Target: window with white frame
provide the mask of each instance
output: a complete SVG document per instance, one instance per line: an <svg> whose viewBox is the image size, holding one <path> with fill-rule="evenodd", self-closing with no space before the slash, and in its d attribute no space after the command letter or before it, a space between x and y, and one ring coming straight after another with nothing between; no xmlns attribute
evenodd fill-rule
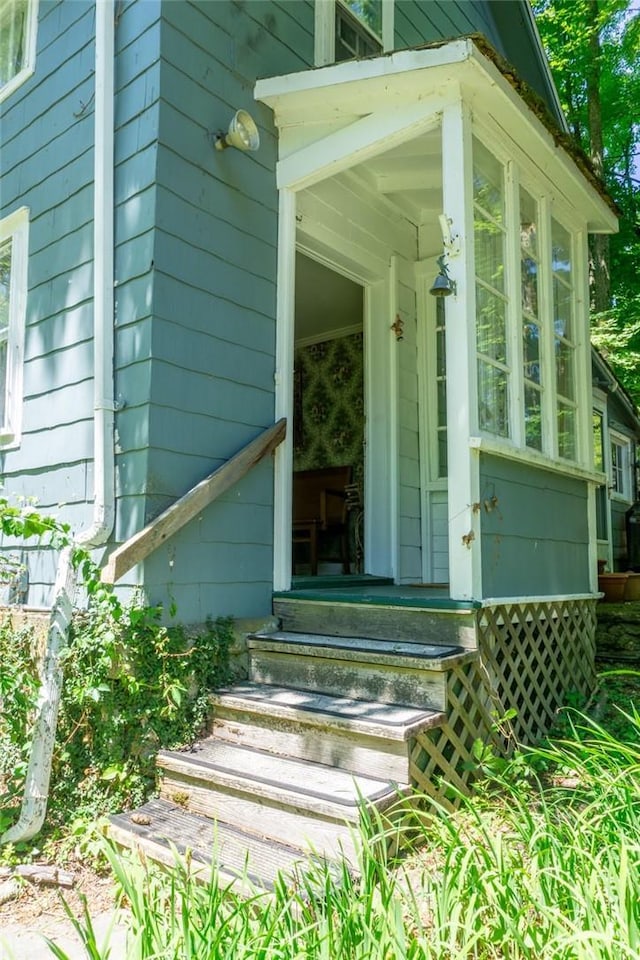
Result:
<svg viewBox="0 0 640 960"><path fill-rule="evenodd" d="M22 370L27 291L28 245L28 209L23 207L0 222L0 444L9 445L19 443L22 406Z"/></svg>
<svg viewBox="0 0 640 960"><path fill-rule="evenodd" d="M0 0L0 102L8 96L33 73L35 62L35 49L38 0Z"/></svg>
<svg viewBox="0 0 640 960"><path fill-rule="evenodd" d="M629 438L611 431L610 437L611 489L612 495L629 502L634 500L633 482L633 445Z"/></svg>
<svg viewBox="0 0 640 960"><path fill-rule="evenodd" d="M605 443L606 429L605 412L606 406L593 408L593 452L594 458L593 463L595 470L601 473L606 473L606 460ZM596 501L596 529L597 539L601 541L608 541L608 497L606 485L596 487L595 497Z"/></svg>
<svg viewBox="0 0 640 960"><path fill-rule="evenodd" d="M393 29L394 0L315 0L315 62L317 66L371 55L392 49L394 45Z"/></svg>
<svg viewBox="0 0 640 960"><path fill-rule="evenodd" d="M473 180L478 424L481 432L553 458L576 462L579 458L578 429L579 424L576 295L573 233L551 213L551 204L527 184L519 184L519 172L515 163L503 164L476 135L473 139Z"/></svg>

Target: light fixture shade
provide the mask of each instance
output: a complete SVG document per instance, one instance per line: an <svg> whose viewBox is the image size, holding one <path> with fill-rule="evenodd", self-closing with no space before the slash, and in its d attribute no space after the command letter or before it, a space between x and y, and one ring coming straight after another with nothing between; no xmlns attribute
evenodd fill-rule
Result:
<svg viewBox="0 0 640 960"><path fill-rule="evenodd" d="M216 139L215 144L216 149L222 150L230 146L243 151L253 152L259 148L260 140L258 129L250 114L244 110L238 110L230 122L227 134L219 134Z"/></svg>

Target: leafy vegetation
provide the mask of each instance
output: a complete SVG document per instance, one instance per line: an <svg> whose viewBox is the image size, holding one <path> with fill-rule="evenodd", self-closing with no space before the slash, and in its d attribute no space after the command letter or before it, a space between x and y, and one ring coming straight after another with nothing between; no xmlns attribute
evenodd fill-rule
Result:
<svg viewBox="0 0 640 960"><path fill-rule="evenodd" d="M619 233L611 238L592 238L591 263L593 326L593 341L608 359L616 374L636 402L640 402L640 290L637 267L640 256L640 126L638 110L640 99L640 11L627 0L535 0L533 6L562 106L575 139L589 156L621 212Z"/></svg>
<svg viewBox="0 0 640 960"><path fill-rule="evenodd" d="M357 875L343 865L311 864L292 877L280 877L272 894L241 891L224 883L215 871L208 883L197 879L196 863L176 857L176 866L167 873L141 859L130 859L106 848L121 901L127 904L130 928L127 956L133 960L167 957L178 960L232 957L236 960L544 960L631 960L640 956L640 717L636 705L640 691L640 675L628 671L605 676L601 693L586 715L570 708L561 716L560 739L517 754L510 762L490 774L481 792L463 802L457 815L425 815L412 822L414 851L400 867L387 861L382 845L369 842L376 825L368 825ZM90 958L106 957L108 946L98 947L89 914L76 920ZM614 697L632 697L621 710ZM54 953L61 960L68 960L59 948ZM252 888L246 876L241 885Z"/></svg>
<svg viewBox="0 0 640 960"><path fill-rule="evenodd" d="M210 622L199 632L189 636L180 625L163 625L161 607L148 607L140 597L123 606L112 589L100 582L99 572L86 551L75 548L73 560L90 599L88 609L74 613L68 645L62 656L65 675L52 768L52 786L48 812L48 830L82 816L93 816L141 801L154 787L154 757L159 747L186 743L194 739L206 719L208 692L225 679L228 667L228 653L233 635L229 618ZM21 796L28 762L30 718L39 686L37 644L32 629L15 630L9 621L0 628L0 835L17 814L15 807ZM0 498L0 526L4 535L48 543L59 549L70 545L69 529L54 518L41 515L30 505L15 506Z"/></svg>

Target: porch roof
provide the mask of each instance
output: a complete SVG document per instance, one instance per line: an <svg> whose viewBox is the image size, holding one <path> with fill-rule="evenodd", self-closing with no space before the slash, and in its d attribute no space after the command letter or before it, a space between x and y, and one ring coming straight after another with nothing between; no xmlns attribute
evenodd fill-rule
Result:
<svg viewBox="0 0 640 960"><path fill-rule="evenodd" d="M590 232L614 232L617 227L615 207L584 156L558 128L542 102L482 37L472 36L257 81L254 97L272 108L280 131L277 178L279 186L299 190L423 133L429 120L436 124L445 103L461 97L479 120L499 127L513 154L532 159L537 170L559 193L565 202L578 211Z"/></svg>

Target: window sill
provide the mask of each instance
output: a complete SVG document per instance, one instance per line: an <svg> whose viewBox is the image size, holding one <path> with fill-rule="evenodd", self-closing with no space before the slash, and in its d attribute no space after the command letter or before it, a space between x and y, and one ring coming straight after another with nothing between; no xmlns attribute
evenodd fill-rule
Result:
<svg viewBox="0 0 640 960"><path fill-rule="evenodd" d="M522 449L503 442L486 437L476 437L469 438L469 447L496 456L520 462L527 465L582 480L599 486L607 484L607 478L605 474L594 470L590 470L581 466L567 462L555 460L529 449Z"/></svg>
<svg viewBox="0 0 640 960"><path fill-rule="evenodd" d="M626 495L617 492L611 491L611 500L620 503L630 506L635 502Z"/></svg>
<svg viewBox="0 0 640 960"><path fill-rule="evenodd" d="M23 69L8 81L5 84L0 90L0 104L6 99L34 74L34 67L28 67Z"/></svg>

